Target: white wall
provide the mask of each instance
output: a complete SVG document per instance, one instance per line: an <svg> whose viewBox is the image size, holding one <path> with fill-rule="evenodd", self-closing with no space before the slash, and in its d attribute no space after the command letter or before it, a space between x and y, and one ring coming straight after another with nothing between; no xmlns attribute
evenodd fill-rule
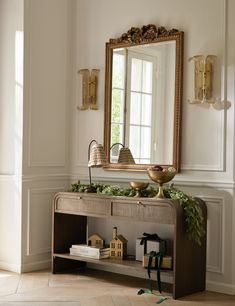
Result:
<svg viewBox="0 0 235 306"><path fill-rule="evenodd" d="M234 58L235 51L234 42L234 21L235 5L233 0L179 0L175 1L169 0L129 1L99 0L76 0L76 32L73 39L76 50L73 71L73 104L71 110L71 165L70 169L72 182L79 178L83 181L87 181L87 149L90 140L94 138L103 143L104 95L105 59L105 43L111 38L118 37L132 26L140 26L150 23L169 28L177 28L185 32L184 63L182 138L182 154L181 173L177 175L174 181L179 187L192 195L200 196L206 201L208 209L207 285L208 289L231 293L235 293L235 237L234 222L235 218L234 195ZM193 72L192 67L188 62L188 58L198 54L214 54L218 56L216 66L214 94L218 99L231 101L231 106L228 110L211 108L205 108L189 104L187 100L193 96ZM100 109L96 111L77 111L76 106L80 103L78 90L79 86L76 71L82 68L100 68L99 89L99 97ZM94 180L99 181L126 183L134 179L147 179L147 175L142 173L112 172L94 169L93 174Z"/></svg>
<svg viewBox="0 0 235 306"><path fill-rule="evenodd" d="M68 123L68 112L70 105L70 44L70 1L64 0L10 0L0 0L0 42L1 46L0 59L0 119L0 143L1 147L0 162L0 268L20 272L29 271L50 266L51 242L51 216L53 195L59 191L67 189L69 160L68 155L69 140ZM24 51L18 49L16 43L20 40L14 40L18 31L25 31L21 41ZM20 72L15 71L17 67Z"/></svg>
<svg viewBox="0 0 235 306"><path fill-rule="evenodd" d="M22 159L22 125L23 93L23 1L19 0L0 0L0 82L0 145L1 149L0 160L0 245L5 247L0 247L0 266L4 265L4 267L13 269L19 271L21 256L20 258L21 238L21 185L20 183Z"/></svg>
<svg viewBox="0 0 235 306"><path fill-rule="evenodd" d="M29 271L50 266L51 241L52 198L56 192L67 189L69 159L68 154L69 141L68 120L68 112L70 105L70 43L70 1L64 0L24 0L25 42L25 55L24 76L25 80L24 95L24 121L23 144L23 169L22 192L22 260L21 271Z"/></svg>

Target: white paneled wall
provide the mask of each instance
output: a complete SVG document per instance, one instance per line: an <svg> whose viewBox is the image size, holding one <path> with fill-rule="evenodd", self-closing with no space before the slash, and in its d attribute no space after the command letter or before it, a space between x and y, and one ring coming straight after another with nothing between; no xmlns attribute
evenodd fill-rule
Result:
<svg viewBox="0 0 235 306"><path fill-rule="evenodd" d="M131 27L151 23L168 28L177 28L185 32L182 135L182 172L175 177L174 183L189 194L203 198L206 202L208 210L207 279L207 289L235 294L235 214L234 191L234 155L235 39L235 0L149 0L145 3L141 0L21 0L0 0L0 41L1 45L0 60L0 143L1 147L0 164L0 247L0 267L18 271L29 271L50 266L51 222L51 204L54 193L68 188L68 183L80 179L86 182L88 178L87 159L87 150L90 140L95 139L102 143L103 139L105 68L105 42L120 35ZM193 68L188 58L197 54L212 54L217 55L214 92L218 99L231 101L231 107L226 110L189 105L188 101L193 95ZM78 111L77 106L81 104L77 71L83 68L100 68L98 93L99 111ZM112 172L94 168L92 172L94 180L112 183L125 184L135 179L148 180L146 173L120 172ZM23 71L20 65L24 56L24 79L15 74L15 42L20 47L20 34L24 29L24 54L18 48L18 71ZM130 237L134 237L135 229L125 224L124 228ZM101 229L101 224L91 219L91 229ZM109 236L110 232L103 230L102 234Z"/></svg>
<svg viewBox="0 0 235 306"><path fill-rule="evenodd" d="M22 271L29 271L50 266L51 238L51 222L52 202L55 192L67 190L68 172L68 138L68 117L70 102L69 86L70 82L70 15L70 1L62 0L46 0L38 1L24 0L25 40L25 68L24 72L25 78L24 113L23 174L22 207L23 211L22 240Z"/></svg>
<svg viewBox="0 0 235 306"><path fill-rule="evenodd" d="M177 28L185 32L184 63L183 104L182 133L182 172L176 176L174 180L178 187L193 195L202 197L206 202L208 210L207 278L207 289L231 293L235 293L235 259L235 232L234 228L235 210L233 197L234 193L234 105L235 25L234 21L235 5L233 0L175 0L150 0L146 2L138 1L76 0L76 30L73 41L76 49L73 76L73 104L71 110L71 119L72 125L71 136L71 181L78 179L87 181L87 148L90 140L94 138L101 142L103 141L103 121L105 62L105 43L111 38L118 37L133 26L139 27L145 24L152 23L170 28ZM189 104L187 100L193 98L193 64L188 62L189 58L198 54L213 54L217 56L215 67L214 97L222 101L227 100L232 103L229 109L218 109L211 106L207 108ZM82 112L76 111L76 106L80 103L78 94L79 86L75 71L82 68L100 68L99 96L100 110ZM94 180L112 183L125 184L135 179L148 180L147 175L143 173L112 172L95 169L92 171ZM92 228L100 229L100 223L92 219ZM131 228L127 235L132 235L135 230Z"/></svg>
<svg viewBox="0 0 235 306"><path fill-rule="evenodd" d="M18 271L20 271L21 253L21 184L22 150L22 121L23 99L23 0L14 0L10 1L2 0L0 2L0 92L0 146L1 150L0 155L0 266Z"/></svg>
<svg viewBox="0 0 235 306"><path fill-rule="evenodd" d="M1 112L0 135L1 152L0 157L0 268L19 272L51 267L50 266L52 198L56 192L66 190L68 186L68 168L69 160L68 155L69 145L68 118L70 103L70 65L71 51L70 34L71 30L70 23L70 7L71 1L63 0L27 0L17 1L0 0L0 41L1 45L0 60L0 108Z"/></svg>

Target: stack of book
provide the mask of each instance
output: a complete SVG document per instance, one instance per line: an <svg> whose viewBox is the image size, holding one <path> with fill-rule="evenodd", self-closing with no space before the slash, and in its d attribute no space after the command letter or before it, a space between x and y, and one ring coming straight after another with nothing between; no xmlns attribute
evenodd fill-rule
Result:
<svg viewBox="0 0 235 306"><path fill-rule="evenodd" d="M90 258L99 259L109 258L110 256L110 249L109 247L105 247L101 248L93 246L88 246L84 244L75 244L77 245L72 245L72 247L70 249L70 255L86 257Z"/></svg>

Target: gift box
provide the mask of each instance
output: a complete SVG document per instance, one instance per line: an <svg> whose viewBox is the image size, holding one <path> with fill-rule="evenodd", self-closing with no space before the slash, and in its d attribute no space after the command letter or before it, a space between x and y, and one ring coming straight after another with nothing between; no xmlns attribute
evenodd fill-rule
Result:
<svg viewBox="0 0 235 306"><path fill-rule="evenodd" d="M162 264L160 268L163 269L172 269L173 264L172 257L173 256L164 256L162 262ZM148 267L149 259L149 254L145 254L143 257L143 267L146 268ZM155 265L155 257L153 257L152 260L152 269L154 269Z"/></svg>
<svg viewBox="0 0 235 306"><path fill-rule="evenodd" d="M137 238L136 241L136 260L138 261L142 261L145 253L149 253L152 251L154 251L158 252L160 249L160 242L153 240L147 240L146 245L146 252L145 251L145 245L140 243L142 239L143 238Z"/></svg>
<svg viewBox="0 0 235 306"><path fill-rule="evenodd" d="M143 255L152 252L150 251L160 252L164 255L169 255L171 254L167 253L167 240L161 239L156 233L154 234L143 233L143 237L137 238L136 241L136 260L141 261L143 260Z"/></svg>

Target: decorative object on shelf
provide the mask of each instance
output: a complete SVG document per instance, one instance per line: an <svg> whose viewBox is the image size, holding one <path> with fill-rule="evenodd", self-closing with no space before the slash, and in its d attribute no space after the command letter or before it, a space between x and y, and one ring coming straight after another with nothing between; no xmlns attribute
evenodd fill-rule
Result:
<svg viewBox="0 0 235 306"><path fill-rule="evenodd" d="M132 181L134 182L130 182L131 187L136 191L136 193L134 197L141 197L142 195L142 190L146 189L148 187L149 183L144 182L140 182Z"/></svg>
<svg viewBox="0 0 235 306"><path fill-rule="evenodd" d="M115 143L110 147L110 151L112 150L114 146L119 145L123 147L119 150L118 159L118 163L125 164L135 164L135 161L132 154L130 149L127 147L126 147L121 143Z"/></svg>
<svg viewBox="0 0 235 306"><path fill-rule="evenodd" d="M161 266L160 268L163 269L167 269L171 270L173 267L172 262L173 264L172 256L163 256ZM143 256L143 267L146 268L148 267L149 261L149 253ZM155 265L155 258L153 258L152 263L153 268Z"/></svg>
<svg viewBox="0 0 235 306"><path fill-rule="evenodd" d="M152 234L147 233L143 233L143 237L139 238L136 239L136 260L142 261L143 259L144 254L149 253L152 251L155 251L160 252L164 255L168 254L167 253L167 240L160 238L156 233Z"/></svg>
<svg viewBox="0 0 235 306"><path fill-rule="evenodd" d="M88 240L88 244L89 246L93 246L101 248L103 248L105 244L105 240L98 234L94 234L90 236L89 236Z"/></svg>
<svg viewBox="0 0 235 306"><path fill-rule="evenodd" d="M205 104L203 103L213 104L217 101L215 97L213 97L213 76L214 72L213 65L215 61L216 57L215 55L206 55L208 56L200 55L196 55L190 58L189 57L189 61L194 60L194 97L192 101L188 100L190 104Z"/></svg>
<svg viewBox="0 0 235 306"><path fill-rule="evenodd" d="M143 237L136 238L136 260L138 261L142 261L143 259L144 254L149 253L154 250L155 251L160 251L163 253L167 252L166 251L166 241L162 239L156 234L151 234L143 233Z"/></svg>
<svg viewBox="0 0 235 306"><path fill-rule="evenodd" d="M91 167L100 167L104 166L107 162L107 158L106 158L104 150L102 145L97 143L97 141L93 139L90 143L88 149L88 160L89 178L89 187L87 187L86 192L96 192L96 189L92 186L91 181Z"/></svg>
<svg viewBox="0 0 235 306"><path fill-rule="evenodd" d="M82 69L77 72L82 75L82 106L77 108L80 110L85 110L89 109L94 110L98 110L97 99L97 93L98 79L99 69L92 69L90 72L89 69Z"/></svg>
<svg viewBox="0 0 235 306"><path fill-rule="evenodd" d="M127 242L128 242L126 238L119 234L118 236L117 233L117 227L113 227L112 238L112 239L110 242L110 256L111 258L120 259L125 259L127 255Z"/></svg>
<svg viewBox="0 0 235 306"><path fill-rule="evenodd" d="M158 165L151 167L150 166L147 170L147 172L152 181L159 183L159 187L158 194L155 196L158 198L164 198L165 196L163 190L163 184L168 182L172 180L174 177L176 173L176 169L173 167L164 167Z"/></svg>
<svg viewBox="0 0 235 306"><path fill-rule="evenodd" d="M92 246L88 246L85 244L75 244L71 246L70 251L70 255L85 257L89 258L100 259L109 258L110 256L110 248L108 247L101 247L103 248Z"/></svg>

